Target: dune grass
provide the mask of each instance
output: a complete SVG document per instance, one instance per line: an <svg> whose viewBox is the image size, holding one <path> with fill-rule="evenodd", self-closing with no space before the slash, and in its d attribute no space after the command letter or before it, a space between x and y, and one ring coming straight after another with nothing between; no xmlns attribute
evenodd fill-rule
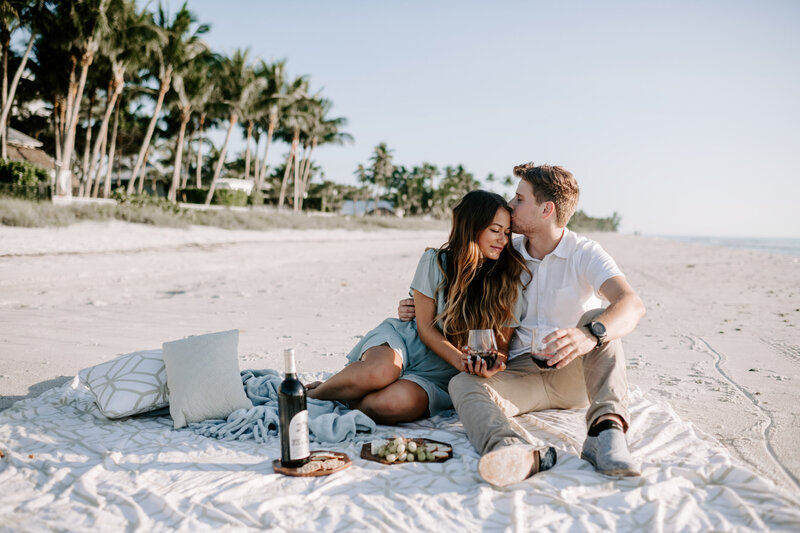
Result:
<svg viewBox="0 0 800 533"><path fill-rule="evenodd" d="M448 229L449 221L429 218L382 216L349 216L270 211L253 209L240 210L228 209L200 210L182 208L165 201L125 202L114 204L86 204L54 205L47 201L40 202L0 197L0 225L27 227L52 227L65 226L84 221L118 220L152 225L160 227L185 228L195 224L230 229L262 230L277 229L398 229L405 230Z"/></svg>

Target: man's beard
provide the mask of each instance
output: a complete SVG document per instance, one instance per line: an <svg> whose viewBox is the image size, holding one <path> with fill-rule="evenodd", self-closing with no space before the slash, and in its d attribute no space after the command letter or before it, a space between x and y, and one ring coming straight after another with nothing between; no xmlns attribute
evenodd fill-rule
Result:
<svg viewBox="0 0 800 533"><path fill-rule="evenodd" d="M532 232L532 228L528 226L520 225L515 223L512 218L511 229L512 233L523 235L521 234L527 234Z"/></svg>

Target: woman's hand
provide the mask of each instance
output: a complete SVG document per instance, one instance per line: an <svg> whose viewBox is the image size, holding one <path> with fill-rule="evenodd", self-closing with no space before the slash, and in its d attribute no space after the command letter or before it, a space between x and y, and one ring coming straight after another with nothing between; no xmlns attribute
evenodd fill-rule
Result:
<svg viewBox="0 0 800 533"><path fill-rule="evenodd" d="M485 359L479 356L474 356L468 346L464 346L461 350L461 362L462 366L461 370L480 377L487 378L491 377L499 372L503 371L506 367L505 363L498 354L494 364L491 368L488 368Z"/></svg>

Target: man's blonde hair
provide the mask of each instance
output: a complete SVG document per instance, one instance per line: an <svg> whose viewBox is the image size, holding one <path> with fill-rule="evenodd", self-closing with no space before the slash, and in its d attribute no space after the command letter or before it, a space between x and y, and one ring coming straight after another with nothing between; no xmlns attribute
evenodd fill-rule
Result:
<svg viewBox="0 0 800 533"><path fill-rule="evenodd" d="M537 166L531 162L515 166L513 170L514 175L528 182L532 185L535 197L538 203L549 201L554 202L556 209L556 222L559 227L565 227L577 208L579 197L579 188L575 179L571 173L559 166L541 165Z"/></svg>

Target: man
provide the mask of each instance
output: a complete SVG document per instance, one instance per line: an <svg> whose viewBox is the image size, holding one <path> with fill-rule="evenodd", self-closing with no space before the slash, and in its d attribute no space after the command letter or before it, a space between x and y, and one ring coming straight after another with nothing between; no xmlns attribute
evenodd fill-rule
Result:
<svg viewBox="0 0 800 533"><path fill-rule="evenodd" d="M523 256L532 275L523 274L525 309L510 344L508 363L498 362L493 369L480 368L454 376L449 385L450 395L471 442L482 455L478 468L483 479L496 486L504 486L521 481L555 463L554 449L541 455L512 429L507 417L552 408L566 409L588 407L586 417L588 432L581 455L600 472L612 476L638 476L640 467L631 458L625 438L629 423L627 385L624 356L620 339L631 332L645 313L642 301L626 280L614 261L598 244L567 229L567 223L577 207L579 190L573 175L559 166L535 166L531 163L514 167L514 174L521 179L512 202L512 231L520 235L512 244ZM532 327L549 323L559 328L544 339L552 356L547 363L548 368L540 369L531 358ZM403 300L400 309L401 318L413 319L413 307ZM609 303L601 309L602 299Z"/></svg>

